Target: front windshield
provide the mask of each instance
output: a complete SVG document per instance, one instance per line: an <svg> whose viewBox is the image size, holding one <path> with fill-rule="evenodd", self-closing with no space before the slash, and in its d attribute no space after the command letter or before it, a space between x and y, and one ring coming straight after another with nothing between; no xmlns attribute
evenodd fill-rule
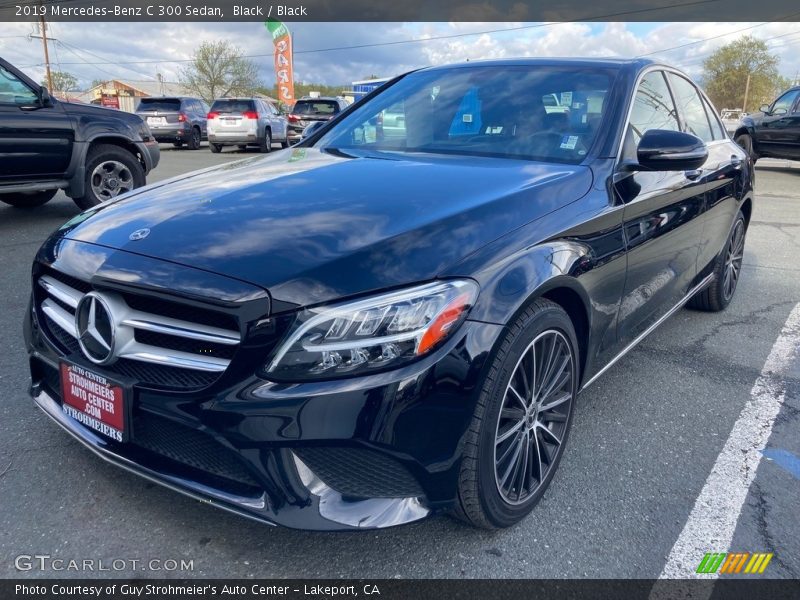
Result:
<svg viewBox="0 0 800 600"><path fill-rule="evenodd" d="M314 146L340 151L417 152L512 158L572 163L579 163L584 159L603 121L614 72L608 69L528 65L496 66L459 67L411 73L375 97L363 103L322 137Z"/></svg>

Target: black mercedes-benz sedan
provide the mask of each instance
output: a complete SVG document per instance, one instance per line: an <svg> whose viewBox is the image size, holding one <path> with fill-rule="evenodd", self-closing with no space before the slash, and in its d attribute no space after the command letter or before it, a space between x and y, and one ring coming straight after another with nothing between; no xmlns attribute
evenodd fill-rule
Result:
<svg viewBox="0 0 800 600"><path fill-rule="evenodd" d="M37 254L32 273L32 300L25 324L34 401L48 416L99 456L123 468L222 508L269 523L320 530L371 528L407 523L444 510L484 529L511 526L529 513L551 483L566 445L578 394L683 304L714 312L726 308L736 290L753 199L751 161L726 133L708 99L684 74L670 67L644 60L525 59L469 63L418 70L393 80L315 131L294 148L209 169L143 188L80 214L54 233Z"/></svg>

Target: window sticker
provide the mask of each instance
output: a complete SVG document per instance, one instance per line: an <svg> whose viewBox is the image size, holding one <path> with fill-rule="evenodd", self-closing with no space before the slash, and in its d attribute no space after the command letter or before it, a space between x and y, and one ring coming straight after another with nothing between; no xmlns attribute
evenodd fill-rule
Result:
<svg viewBox="0 0 800 600"><path fill-rule="evenodd" d="M579 137L577 136L564 135L561 142L560 147L562 149L574 150L577 144Z"/></svg>

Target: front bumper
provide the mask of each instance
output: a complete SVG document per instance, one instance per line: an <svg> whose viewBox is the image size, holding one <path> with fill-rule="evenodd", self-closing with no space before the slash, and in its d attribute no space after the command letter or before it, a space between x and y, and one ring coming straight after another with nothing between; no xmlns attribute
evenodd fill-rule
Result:
<svg viewBox="0 0 800 600"><path fill-rule="evenodd" d="M149 390L134 384L132 399L132 427L130 440L124 444L103 437L62 412L57 372L60 356L29 310L25 328L30 356L33 400L49 417L103 459L160 484L223 509L264 522L302 529L337 530L387 527L419 520L433 511L450 507L456 496L464 436L472 417L483 366L503 327L467 321L457 335L431 356L398 370L356 379L302 384L285 384L266 381L253 374L232 383L224 377L207 389L189 394ZM80 363L80 356L66 357Z"/></svg>

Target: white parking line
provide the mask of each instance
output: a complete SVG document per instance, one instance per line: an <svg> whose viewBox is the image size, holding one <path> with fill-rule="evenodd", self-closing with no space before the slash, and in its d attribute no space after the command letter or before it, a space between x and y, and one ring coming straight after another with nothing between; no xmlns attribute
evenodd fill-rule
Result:
<svg viewBox="0 0 800 600"><path fill-rule="evenodd" d="M706 552L715 552L761 550L768 551L772 549L730 548L738 519L762 456L761 452L765 447L784 399L784 386L781 376L796 355L800 358L800 303L792 310L766 361L762 370L751 391L751 397L742 410L699 495L684 527L672 549L659 579L699 578L716 578L718 574L700 574L694 573Z"/></svg>

